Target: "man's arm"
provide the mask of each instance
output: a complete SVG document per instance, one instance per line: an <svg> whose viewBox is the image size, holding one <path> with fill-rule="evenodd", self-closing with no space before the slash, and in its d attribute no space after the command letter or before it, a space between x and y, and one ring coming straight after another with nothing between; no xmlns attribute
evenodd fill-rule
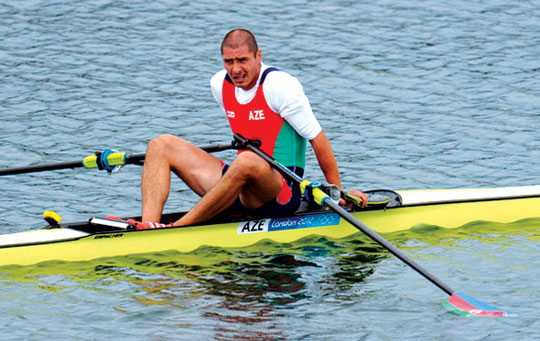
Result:
<svg viewBox="0 0 540 341"><path fill-rule="evenodd" d="M316 156L321 169L323 172L328 183L337 185L341 189L342 189L339 172L336 160L330 143L323 131L321 131L317 136L310 141Z"/></svg>
<svg viewBox="0 0 540 341"><path fill-rule="evenodd" d="M328 183L336 185L341 189L342 189L338 167L330 142L322 130L317 136L310 141L321 169L323 172ZM353 190L348 192L363 199L363 206L364 208L368 201L367 195L357 190ZM340 204L344 205L346 203L341 199Z"/></svg>

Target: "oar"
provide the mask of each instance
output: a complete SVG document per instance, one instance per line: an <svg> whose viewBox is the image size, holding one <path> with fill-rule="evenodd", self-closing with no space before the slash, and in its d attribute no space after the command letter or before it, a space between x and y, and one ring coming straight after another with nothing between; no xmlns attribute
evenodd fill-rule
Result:
<svg viewBox="0 0 540 341"><path fill-rule="evenodd" d="M113 171L115 167L131 164L142 165L144 162L145 154L135 154L131 155L124 152L117 152L110 150L107 150L88 156L81 160L75 161L50 164L38 165L6 169L0 169L0 176L55 170L77 168L83 167L88 169L95 168L102 170ZM210 152L216 152L231 149L239 149L238 142L234 141L228 144L218 144L199 147L203 150Z"/></svg>
<svg viewBox="0 0 540 341"><path fill-rule="evenodd" d="M308 193L312 200L321 206L325 206L331 209L356 228L415 270L450 296L450 298L443 305L457 313L465 315L488 316L510 316L505 311L498 310L467 295L462 293L456 292L436 277L428 272L416 262L410 258L393 245L348 212L331 199L329 195L323 191L320 187L302 178L261 150L253 143L237 134L233 136L240 144L245 146L268 162L273 167L279 171L285 176L299 185L302 193Z"/></svg>

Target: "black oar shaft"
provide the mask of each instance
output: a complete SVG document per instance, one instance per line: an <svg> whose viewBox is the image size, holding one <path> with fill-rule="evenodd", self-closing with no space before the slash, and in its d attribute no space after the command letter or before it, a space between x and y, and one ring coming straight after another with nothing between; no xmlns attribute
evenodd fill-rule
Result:
<svg viewBox="0 0 540 341"><path fill-rule="evenodd" d="M231 149L236 149L237 145L233 143L230 143L226 144L220 144L203 146L199 147L201 149L209 153L217 152L226 150ZM126 164L143 164L145 159L146 154L134 154L132 155L127 155L126 158Z"/></svg>
<svg viewBox="0 0 540 341"><path fill-rule="evenodd" d="M359 220L353 216L336 203L331 200L324 200L323 203L334 211L356 228L401 260L427 279L451 296L454 291L448 286L398 249L392 244ZM285 176L300 185L304 180L294 173L258 148L250 144L249 140L245 139L241 136L237 134L233 137L241 143L248 146L247 147L268 162L273 167L279 171Z"/></svg>
<svg viewBox="0 0 540 341"><path fill-rule="evenodd" d="M454 291L448 286L421 266L415 261L406 255L381 236L341 207L336 203L331 200L325 200L324 203L352 225L397 257L427 279L451 296Z"/></svg>
<svg viewBox="0 0 540 341"><path fill-rule="evenodd" d="M78 168L85 167L84 160L77 160L79 161L64 162L52 164L39 165L6 169L0 169L0 176L6 175L10 175L56 170ZM203 150L210 153L231 149L237 149L240 147L234 142L226 144L222 144L210 145L199 147ZM135 154L131 155L127 154L125 157L125 164L133 164L142 165L144 162L145 154Z"/></svg>
<svg viewBox="0 0 540 341"><path fill-rule="evenodd" d="M222 144L210 145L199 147L203 150L209 153L217 152L226 150L231 149L238 149L239 147L236 143L232 142L227 144Z"/></svg>
<svg viewBox="0 0 540 341"><path fill-rule="evenodd" d="M0 176L7 175L11 175L27 173L38 172L63 169L83 167L83 163L80 159L79 161L67 162L51 164L22 167L13 168L0 170Z"/></svg>

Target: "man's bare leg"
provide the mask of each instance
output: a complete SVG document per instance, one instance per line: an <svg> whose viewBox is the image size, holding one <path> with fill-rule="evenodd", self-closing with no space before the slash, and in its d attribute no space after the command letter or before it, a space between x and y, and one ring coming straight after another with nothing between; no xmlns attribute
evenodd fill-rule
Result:
<svg viewBox="0 0 540 341"><path fill-rule="evenodd" d="M282 186L282 179L280 174L275 170L273 170L267 162L255 154L250 152L245 152L240 154L236 160L232 163L227 171L212 188L187 214L174 223L175 226L181 226L194 224L206 221L227 208L231 206L239 196L243 205L249 208L256 208L261 206L266 202L274 198L279 192Z"/></svg>
<svg viewBox="0 0 540 341"><path fill-rule="evenodd" d="M217 182L221 177L221 161L212 155L202 150L188 142L171 135L162 135L148 143L142 177L142 194L143 208L142 221L159 222L164 206L169 194L171 181L171 171L175 172L191 189L201 196L207 193Z"/></svg>

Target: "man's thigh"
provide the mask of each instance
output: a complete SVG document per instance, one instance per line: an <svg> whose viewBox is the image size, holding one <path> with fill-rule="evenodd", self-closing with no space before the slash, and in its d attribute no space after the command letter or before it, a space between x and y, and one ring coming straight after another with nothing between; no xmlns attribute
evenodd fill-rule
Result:
<svg viewBox="0 0 540 341"><path fill-rule="evenodd" d="M221 177L222 161L213 155L203 150L188 142L178 138L169 156L170 160L171 170L178 176L194 191L201 196L207 193L217 182Z"/></svg>

